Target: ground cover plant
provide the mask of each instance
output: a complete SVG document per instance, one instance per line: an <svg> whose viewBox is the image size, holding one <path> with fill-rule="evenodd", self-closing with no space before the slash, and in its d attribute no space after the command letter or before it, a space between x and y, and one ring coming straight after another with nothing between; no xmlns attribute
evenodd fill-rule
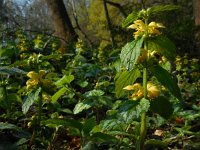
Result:
<svg viewBox="0 0 200 150"><path fill-rule="evenodd" d="M20 29L6 31L7 35L7 39L4 43L0 45L0 75L1 79L0 86L0 133L1 137L0 148L5 150L44 149L52 150L77 149L90 150L135 149L139 150L148 149L200 149L200 107L200 72L199 59L190 57L186 54L183 56L176 55L176 46L170 39L165 36L164 30L168 30L165 25L155 20L156 16L165 13L172 11L178 11L181 7L172 5L164 5L162 6L155 6L136 12L129 14L122 24L123 28L129 32L133 33L132 41L126 43L123 47L117 48L111 52L100 47L92 49L85 43L79 39L73 48L75 52L67 53L62 53L63 51L58 38L42 34L30 34Z"/></svg>

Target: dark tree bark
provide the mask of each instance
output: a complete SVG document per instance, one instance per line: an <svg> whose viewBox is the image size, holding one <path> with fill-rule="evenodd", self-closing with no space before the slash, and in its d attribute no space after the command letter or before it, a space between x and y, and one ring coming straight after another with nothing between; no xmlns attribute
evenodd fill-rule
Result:
<svg viewBox="0 0 200 150"><path fill-rule="evenodd" d="M72 44L70 43L76 41L78 36L77 35L72 25L71 21L69 17L65 6L63 2L63 0L45 0L47 4L50 11L52 20L55 30L56 35L61 39L63 47L67 45Z"/></svg>
<svg viewBox="0 0 200 150"><path fill-rule="evenodd" d="M103 3L105 14L106 19L109 32L110 36L110 40L113 48L115 46L114 35L113 36L111 21L109 16L108 9L106 4L106 0L103 0Z"/></svg>

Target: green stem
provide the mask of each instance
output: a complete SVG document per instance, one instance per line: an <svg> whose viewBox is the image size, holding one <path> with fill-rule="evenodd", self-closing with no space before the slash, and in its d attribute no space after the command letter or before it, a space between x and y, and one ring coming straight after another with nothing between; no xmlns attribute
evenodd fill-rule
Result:
<svg viewBox="0 0 200 150"><path fill-rule="evenodd" d="M42 90L41 90L39 95L38 106L38 126L40 127L41 118L42 114Z"/></svg>
<svg viewBox="0 0 200 150"><path fill-rule="evenodd" d="M140 134L140 148L138 149L144 150L145 148L145 139L147 131L146 113L145 111L141 113L141 119ZM147 97L147 75L148 77L147 72L147 65L148 57L147 60L145 62L143 70L143 82L144 96L145 100ZM145 33L148 38L148 19L145 19L146 33ZM144 40L144 48L147 52L148 51L148 47L146 42Z"/></svg>
<svg viewBox="0 0 200 150"><path fill-rule="evenodd" d="M143 150L144 150L144 145L147 129L146 116L146 112L142 112L141 116L141 120L140 135L140 149ZM143 82L144 94L144 98L147 98L147 69L146 66L143 70Z"/></svg>

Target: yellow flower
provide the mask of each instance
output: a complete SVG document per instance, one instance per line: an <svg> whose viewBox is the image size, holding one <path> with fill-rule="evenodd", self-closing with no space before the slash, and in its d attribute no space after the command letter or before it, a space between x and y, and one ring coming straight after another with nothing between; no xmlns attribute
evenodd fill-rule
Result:
<svg viewBox="0 0 200 150"><path fill-rule="evenodd" d="M136 40L137 37L138 39L138 37L143 35L145 30L145 25L143 21L141 20L137 20L133 22L135 23L131 25L127 28L135 29L137 31L133 33L133 34Z"/></svg>
<svg viewBox="0 0 200 150"><path fill-rule="evenodd" d="M147 83L147 90L148 92L147 97L151 99L153 99L159 96L160 94L160 89L155 85L151 83Z"/></svg>
<svg viewBox="0 0 200 150"><path fill-rule="evenodd" d="M141 20L137 20L133 22L135 23L131 25L127 28L135 29L137 31L133 33L135 39L137 39L139 37L144 35L145 33L146 30L150 36L155 35L159 35L162 33L157 29L160 28L166 28L162 25L164 24L153 22L149 23L147 27L146 27L144 22Z"/></svg>
<svg viewBox="0 0 200 150"><path fill-rule="evenodd" d="M36 86L37 86L37 85L42 83L43 84L48 84L46 83L50 81L46 81L49 79L43 79L45 74L46 74L46 71L44 70L40 70L39 73L37 73L33 71L28 72L27 76L30 78L26 83L27 87L27 89L30 89Z"/></svg>
<svg viewBox="0 0 200 150"><path fill-rule="evenodd" d="M140 83L136 83L132 85L129 85L124 88L123 89L131 91L132 90L134 91L131 96L131 99L136 100L142 98L144 95L144 89ZM148 83L147 84L147 96L149 99L153 99L159 96L160 94L160 90L157 86L150 82Z"/></svg>
<svg viewBox="0 0 200 150"><path fill-rule="evenodd" d="M137 90L142 88L141 84L137 83L136 83L132 85L129 85L123 88L125 90Z"/></svg>
<svg viewBox="0 0 200 150"><path fill-rule="evenodd" d="M150 24L149 22L148 29L149 34L159 35L162 33L156 28L166 28L162 25L164 24L153 22L151 22Z"/></svg>
<svg viewBox="0 0 200 150"><path fill-rule="evenodd" d="M131 97L134 101L135 100L142 98L144 95L143 89L142 88L132 94Z"/></svg>

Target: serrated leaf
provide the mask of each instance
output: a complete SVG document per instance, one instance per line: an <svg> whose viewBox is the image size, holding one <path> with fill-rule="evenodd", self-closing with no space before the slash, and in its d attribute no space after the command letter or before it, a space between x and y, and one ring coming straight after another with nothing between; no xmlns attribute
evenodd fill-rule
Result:
<svg viewBox="0 0 200 150"><path fill-rule="evenodd" d="M83 111L84 110L86 110L90 108L95 105L94 101L87 99L88 100L84 100L76 104L74 110L73 109L74 114L77 114Z"/></svg>
<svg viewBox="0 0 200 150"><path fill-rule="evenodd" d="M134 67L130 72L126 70L125 70L118 72L115 78L115 88L116 96L117 98L121 97L124 93L123 88L134 83L137 78L141 76L140 70L138 68Z"/></svg>
<svg viewBox="0 0 200 150"><path fill-rule="evenodd" d="M0 67L0 74L12 74L10 75L17 74L26 74L26 72L20 69L12 67L6 66L2 66L4 67Z"/></svg>
<svg viewBox="0 0 200 150"><path fill-rule="evenodd" d="M17 126L13 124L0 122L0 130L17 130L20 128L18 127Z"/></svg>
<svg viewBox="0 0 200 150"><path fill-rule="evenodd" d="M52 96L52 103L58 102L57 101L62 95L64 95L67 90L67 89L68 88L64 87L62 88L58 91Z"/></svg>
<svg viewBox="0 0 200 150"><path fill-rule="evenodd" d="M174 60L176 55L176 47L173 42L170 41L167 37L161 36L157 36L153 38L148 40L147 42L148 46L148 49L153 51L154 50L155 50L165 57L170 60Z"/></svg>
<svg viewBox="0 0 200 150"><path fill-rule="evenodd" d="M128 15L126 19L123 21L122 26L123 28L127 27L130 23L132 23L136 20L138 19L138 13L134 12L132 12L132 13Z"/></svg>
<svg viewBox="0 0 200 150"><path fill-rule="evenodd" d="M142 113L143 112L147 112L148 111L150 107L150 103L149 100L148 100L144 98L143 97L140 101L138 106L136 107L140 107Z"/></svg>
<svg viewBox="0 0 200 150"><path fill-rule="evenodd" d="M118 114L118 118L124 122L126 124L132 123L132 122L140 117L141 110L139 106L138 101L135 101L129 100L125 102L124 101L124 105L123 103L122 105L119 109Z"/></svg>
<svg viewBox="0 0 200 150"><path fill-rule="evenodd" d="M96 123L96 119L93 117L88 119L87 119L84 124L83 128L84 134L89 135L90 131L95 127Z"/></svg>
<svg viewBox="0 0 200 150"><path fill-rule="evenodd" d="M29 94L28 95L26 99L25 100L25 101L22 106L22 110L25 115L28 111L30 107L33 103L39 99L39 95L41 91L41 88L36 89L38 90L32 92Z"/></svg>
<svg viewBox="0 0 200 150"><path fill-rule="evenodd" d="M120 57L122 63L129 71L132 70L137 61L140 54L140 50L142 46L143 42L143 38L140 38L140 39L132 41L133 42L128 43L123 47L121 52Z"/></svg>
<svg viewBox="0 0 200 150"><path fill-rule="evenodd" d="M154 75L160 83L168 89L171 93L173 95L178 99L181 101L182 101L182 98L180 90L177 84L173 79L169 72L162 68L161 66L157 65L158 66L153 66L152 69L151 69Z"/></svg>
<svg viewBox="0 0 200 150"><path fill-rule="evenodd" d="M70 84L74 79L74 76L73 75L69 75L67 76L65 75L55 83L57 87L58 86L62 86L66 84Z"/></svg>
<svg viewBox="0 0 200 150"><path fill-rule="evenodd" d="M153 112L157 113L164 118L167 119L173 114L173 107L171 103L170 103L168 99L163 96L160 96L151 101L150 108Z"/></svg>
<svg viewBox="0 0 200 150"><path fill-rule="evenodd" d="M82 123L79 122L79 121L72 119L49 119L44 121L41 123L49 127L57 127L61 126L68 127L73 127L79 129L79 131L81 131L83 127Z"/></svg>
<svg viewBox="0 0 200 150"><path fill-rule="evenodd" d="M108 119L110 120L105 120L101 121L99 125L102 131L107 131L116 130L123 131L126 127L127 125L123 122L117 119Z"/></svg>
<svg viewBox="0 0 200 150"><path fill-rule="evenodd" d="M181 8L181 7L177 5L157 5L155 6L154 6L150 8L147 9L148 14L149 16L158 15L159 13L173 11L182 9Z"/></svg>

